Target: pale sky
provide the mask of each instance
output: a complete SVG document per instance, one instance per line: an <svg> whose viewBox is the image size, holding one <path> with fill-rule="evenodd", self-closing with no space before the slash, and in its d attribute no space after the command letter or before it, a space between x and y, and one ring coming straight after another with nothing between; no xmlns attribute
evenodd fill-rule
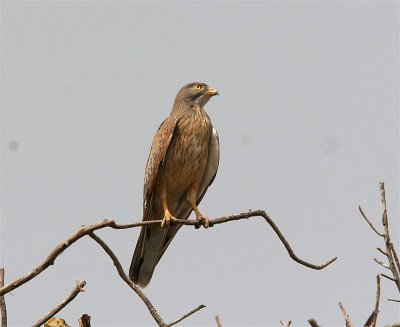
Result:
<svg viewBox="0 0 400 327"><path fill-rule="evenodd" d="M344 326L344 321L337 303L341 300L355 325L363 325L375 306L375 276L384 270L372 260L382 257L375 248L384 245L356 210L359 204L378 227L382 218L378 182L385 181L393 241L399 246L399 7L398 1L221 2L94 2L1 2L1 264L6 270L6 283L23 275L40 263L56 245L80 227L111 218L122 224L141 220L144 169L153 136L160 123L169 113L178 88L191 81L202 81L219 90L221 96L212 98L206 108L220 137L221 155L218 175L199 207L210 219L255 209L266 209L301 258L319 264L336 255L339 260L323 271L313 271L292 261L271 228L260 218L220 225L208 230L182 227L157 267L150 285L144 290L162 317L169 323L202 303L208 306L179 326L215 326L214 316L218 314L224 326L278 326L280 320L293 320L292 326L304 326L311 316L324 326ZM71 292L76 279L87 280L86 290L58 315L74 326L82 313L91 314L93 326L155 326L143 302L119 278L108 256L88 237L66 250L46 272L6 296L10 326L30 326ZM105 230L98 233L114 250L127 272L140 229L124 230ZM393 283L383 278L378 326L400 320L399 305L385 299L400 297Z"/></svg>

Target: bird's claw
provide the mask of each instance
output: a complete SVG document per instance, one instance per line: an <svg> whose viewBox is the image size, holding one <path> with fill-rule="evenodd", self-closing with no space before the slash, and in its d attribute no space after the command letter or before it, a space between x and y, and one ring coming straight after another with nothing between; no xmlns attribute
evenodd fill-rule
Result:
<svg viewBox="0 0 400 327"><path fill-rule="evenodd" d="M161 227L168 226L170 225L171 221L176 221L177 219L177 218L173 216L168 212L167 211L164 215L164 217L161 223Z"/></svg>
<svg viewBox="0 0 400 327"><path fill-rule="evenodd" d="M205 229L206 229L213 226L210 222L208 217L201 216L197 216L196 219L198 223L198 224L195 225L196 230L197 229L201 227L201 225L203 225Z"/></svg>

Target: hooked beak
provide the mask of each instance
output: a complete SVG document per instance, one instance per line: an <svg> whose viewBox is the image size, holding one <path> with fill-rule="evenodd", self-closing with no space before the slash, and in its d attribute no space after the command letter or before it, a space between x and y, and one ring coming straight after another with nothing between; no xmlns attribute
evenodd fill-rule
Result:
<svg viewBox="0 0 400 327"><path fill-rule="evenodd" d="M212 88L208 88L208 90L206 92L207 95L212 96L219 95L219 93L216 89Z"/></svg>

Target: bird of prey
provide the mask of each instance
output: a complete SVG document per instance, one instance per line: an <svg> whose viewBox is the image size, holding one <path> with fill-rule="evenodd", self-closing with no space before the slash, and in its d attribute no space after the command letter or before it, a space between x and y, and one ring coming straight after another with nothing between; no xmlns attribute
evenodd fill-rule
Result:
<svg viewBox="0 0 400 327"><path fill-rule="evenodd" d="M196 215L196 219L203 222L205 228L209 226L209 219L201 213L197 207L214 179L219 165L219 141L217 133L204 109L205 105L211 97L218 95L218 91L204 83L194 82L184 86L178 91L169 117L164 120L158 129L154 137L145 170L143 198L143 221L156 220L162 220L162 223L143 226L133 255L129 273L129 277L133 282L141 287L147 286L160 259L181 226L170 222L176 219L187 219L193 210Z"/></svg>

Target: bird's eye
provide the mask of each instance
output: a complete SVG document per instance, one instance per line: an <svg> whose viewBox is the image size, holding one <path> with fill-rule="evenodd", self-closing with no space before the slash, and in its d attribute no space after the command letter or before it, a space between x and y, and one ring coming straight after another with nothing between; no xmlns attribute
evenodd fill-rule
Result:
<svg viewBox="0 0 400 327"><path fill-rule="evenodd" d="M196 90L200 90L201 89L201 85L200 84L196 84L193 86Z"/></svg>

